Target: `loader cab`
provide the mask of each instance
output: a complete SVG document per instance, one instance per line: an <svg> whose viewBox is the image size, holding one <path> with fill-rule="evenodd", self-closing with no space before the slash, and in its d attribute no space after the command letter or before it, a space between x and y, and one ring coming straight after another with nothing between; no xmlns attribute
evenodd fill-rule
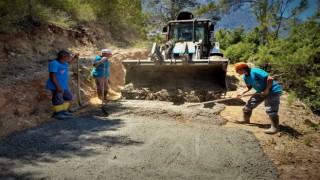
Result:
<svg viewBox="0 0 320 180"><path fill-rule="evenodd" d="M176 42L192 41L193 39L193 27L192 23L188 22L173 22L169 24L169 31L168 38L173 40Z"/></svg>
<svg viewBox="0 0 320 180"><path fill-rule="evenodd" d="M172 40L176 43L190 42L193 43L197 44L201 50L201 58L208 58L209 54L209 52L212 46L210 42L211 31L209 30L212 28L211 21L206 19L202 20L193 19L191 20L184 20L170 21L167 27L165 28L164 29L167 35L167 40Z"/></svg>

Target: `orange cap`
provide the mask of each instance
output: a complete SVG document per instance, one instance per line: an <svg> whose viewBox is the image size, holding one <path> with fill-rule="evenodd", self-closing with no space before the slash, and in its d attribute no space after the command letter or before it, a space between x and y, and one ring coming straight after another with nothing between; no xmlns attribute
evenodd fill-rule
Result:
<svg viewBox="0 0 320 180"><path fill-rule="evenodd" d="M234 69L237 69L235 70L239 69L244 68L249 66L245 63L243 62L239 62L234 65Z"/></svg>

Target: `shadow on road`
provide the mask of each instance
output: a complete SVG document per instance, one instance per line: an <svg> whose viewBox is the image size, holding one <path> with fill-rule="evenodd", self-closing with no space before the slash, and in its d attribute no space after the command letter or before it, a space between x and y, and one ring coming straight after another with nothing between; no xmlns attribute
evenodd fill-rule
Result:
<svg viewBox="0 0 320 180"><path fill-rule="evenodd" d="M14 178L23 178L32 177L32 175L28 174L23 175L14 173L13 169L19 168L19 164L22 163L36 164L40 162L54 162L59 160L76 156L89 157L100 153L94 148L109 148L115 145L125 146L142 144L143 142L135 141L126 136L116 136L106 135L106 131L115 131L125 125L121 119L109 119L101 117L74 117L67 120L59 120L47 123L39 127L16 133L1 141L0 142L0 179L9 177Z"/></svg>
<svg viewBox="0 0 320 180"><path fill-rule="evenodd" d="M203 108L213 108L217 103L226 105L227 106L241 106L245 105L245 102L243 100L239 99L228 99L224 100L222 99L217 102L205 103L197 105L199 106L203 106Z"/></svg>
<svg viewBox="0 0 320 180"><path fill-rule="evenodd" d="M243 106L247 103L246 102L240 99L230 99L226 100L222 100L218 102L221 104L224 104L228 106Z"/></svg>
<svg viewBox="0 0 320 180"><path fill-rule="evenodd" d="M297 139L298 138L302 136L303 134L300 133L300 132L289 126L286 126L280 125L280 131L292 137Z"/></svg>
<svg viewBox="0 0 320 180"><path fill-rule="evenodd" d="M280 125L279 128L280 126L280 132L281 132L295 138L298 138L303 135L300 132L289 126ZM266 129L270 128L270 124L263 124L251 123L248 125L252 126L256 126L260 128Z"/></svg>

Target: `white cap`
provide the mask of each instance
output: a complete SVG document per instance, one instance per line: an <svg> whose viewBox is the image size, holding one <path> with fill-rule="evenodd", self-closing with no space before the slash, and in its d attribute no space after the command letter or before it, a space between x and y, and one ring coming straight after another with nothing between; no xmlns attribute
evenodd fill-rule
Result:
<svg viewBox="0 0 320 180"><path fill-rule="evenodd" d="M111 50L109 49L104 49L103 48L102 53L111 54L112 54Z"/></svg>

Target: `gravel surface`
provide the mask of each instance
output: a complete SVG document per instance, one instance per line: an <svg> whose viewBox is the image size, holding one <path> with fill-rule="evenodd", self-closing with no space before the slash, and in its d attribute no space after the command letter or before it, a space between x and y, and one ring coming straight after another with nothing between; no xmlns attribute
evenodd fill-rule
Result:
<svg viewBox="0 0 320 180"><path fill-rule="evenodd" d="M37 128L17 133L0 142L0 179L149 179L278 179L278 172L275 166L262 150L257 139L250 132L238 129L226 128L221 127L226 121L218 115L225 105L218 104L205 108L198 106L187 109L186 104L176 105L169 102L141 101L123 101L108 103L107 110L111 113L107 117L99 108L67 120L56 120L45 124Z"/></svg>

